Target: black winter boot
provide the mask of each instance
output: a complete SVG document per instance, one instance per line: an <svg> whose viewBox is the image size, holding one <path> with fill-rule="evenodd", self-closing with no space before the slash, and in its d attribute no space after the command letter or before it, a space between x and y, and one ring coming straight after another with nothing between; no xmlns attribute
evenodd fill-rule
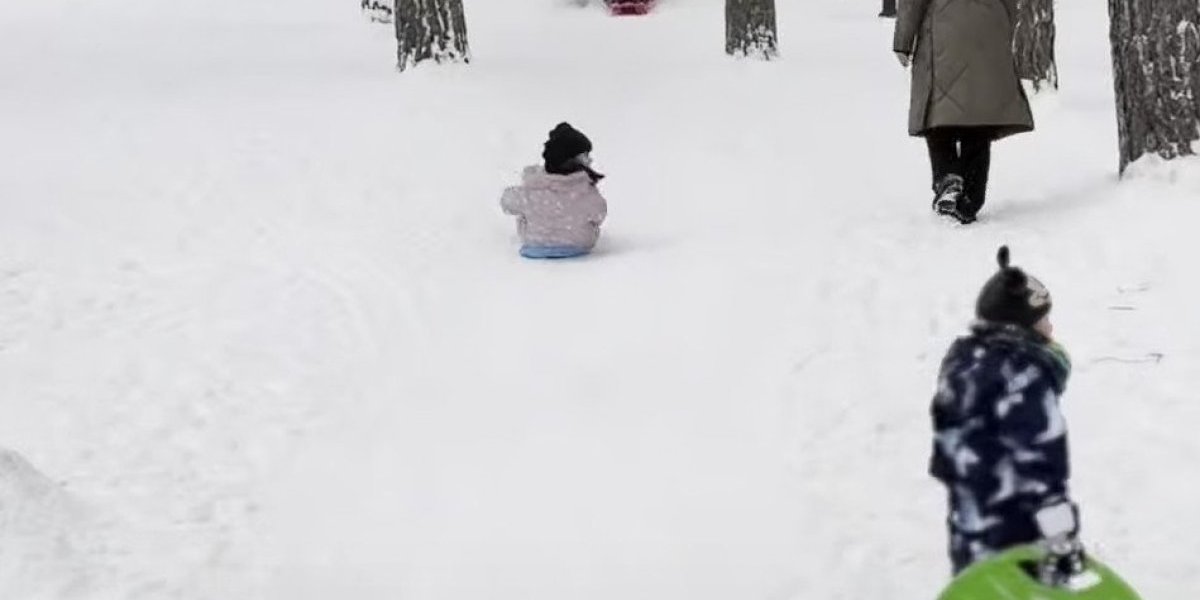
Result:
<svg viewBox="0 0 1200 600"><path fill-rule="evenodd" d="M961 196L952 213L945 213L955 218L961 224L969 224L976 221L976 216L980 208L977 202L970 196L965 194Z"/></svg>
<svg viewBox="0 0 1200 600"><path fill-rule="evenodd" d="M942 178L935 187L936 194L932 207L937 214L952 217L962 224L968 224L975 221L975 215L978 211L973 200L964 192L965 182L960 175L950 174Z"/></svg>
<svg viewBox="0 0 1200 600"><path fill-rule="evenodd" d="M934 187L935 197L932 204L932 208L936 213L946 215L953 215L957 212L963 193L965 183L963 177L955 174L950 174L941 178Z"/></svg>

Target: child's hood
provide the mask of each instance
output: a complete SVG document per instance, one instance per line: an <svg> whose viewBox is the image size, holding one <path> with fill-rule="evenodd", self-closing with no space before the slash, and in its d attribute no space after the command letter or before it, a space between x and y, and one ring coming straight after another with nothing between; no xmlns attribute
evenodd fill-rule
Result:
<svg viewBox="0 0 1200 600"><path fill-rule="evenodd" d="M1056 381L1059 388L1065 388L1071 371L1071 363L1065 348L1033 331L1019 326L977 323L972 326L971 335L967 338L977 343L1010 356L1017 357L1023 362L1033 362L1042 366Z"/></svg>

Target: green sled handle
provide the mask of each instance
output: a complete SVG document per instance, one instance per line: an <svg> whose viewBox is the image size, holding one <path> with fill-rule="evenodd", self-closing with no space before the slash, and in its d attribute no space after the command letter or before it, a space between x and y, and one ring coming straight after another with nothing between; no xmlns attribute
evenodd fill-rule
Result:
<svg viewBox="0 0 1200 600"><path fill-rule="evenodd" d="M955 578L937 600L1141 600L1139 595L1111 569L1088 556L1086 560L1084 572L1073 578L1067 587L1048 587L1037 580L1037 567L1046 552L1036 545L1024 545L1009 550L992 558L972 565Z"/></svg>

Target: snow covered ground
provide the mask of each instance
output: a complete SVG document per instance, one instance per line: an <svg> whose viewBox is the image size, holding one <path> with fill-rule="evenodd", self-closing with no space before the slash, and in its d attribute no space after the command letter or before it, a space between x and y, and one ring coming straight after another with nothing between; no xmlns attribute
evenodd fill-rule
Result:
<svg viewBox="0 0 1200 600"><path fill-rule="evenodd" d="M0 599L119 599L799 599L932 598L946 581L942 491L924 474L929 442L928 403L942 350L964 327L1001 242L1053 291L1057 330L1077 365L1066 401L1087 544L1153 599L1181 599L1199 587L1200 489L1190 476L1199 453L1200 316L1196 313L1200 163L1140 164L1119 184L1105 9L1098 1L1059 5L1062 92L1035 99L1039 130L996 147L991 203L977 226L955 227L929 216L924 145L905 136L907 77L889 52L891 30L870 1L780 0L783 60L766 65L725 59L720 0L665 0L649 18L615 19L561 0L466 1L474 63L395 74L390 30L365 23L354 3L219 0L170 5L143 0L75 4L6 0L0 14L0 447ZM611 213L598 254L580 262L532 263L516 258L513 224L498 211L498 192L538 156L546 131L566 119L593 137Z"/></svg>

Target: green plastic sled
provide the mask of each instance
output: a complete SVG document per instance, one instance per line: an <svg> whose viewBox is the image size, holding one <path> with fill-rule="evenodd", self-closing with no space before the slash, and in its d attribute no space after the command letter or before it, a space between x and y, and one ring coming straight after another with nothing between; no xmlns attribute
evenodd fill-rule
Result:
<svg viewBox="0 0 1200 600"><path fill-rule="evenodd" d="M1069 588L1054 588L1043 585L1036 578L1037 565L1044 553L1038 546L1029 545L1014 548L988 560L980 562L963 571L938 598L938 600L1140 600L1138 594L1109 568L1089 557L1086 562L1086 571L1074 578Z"/></svg>

